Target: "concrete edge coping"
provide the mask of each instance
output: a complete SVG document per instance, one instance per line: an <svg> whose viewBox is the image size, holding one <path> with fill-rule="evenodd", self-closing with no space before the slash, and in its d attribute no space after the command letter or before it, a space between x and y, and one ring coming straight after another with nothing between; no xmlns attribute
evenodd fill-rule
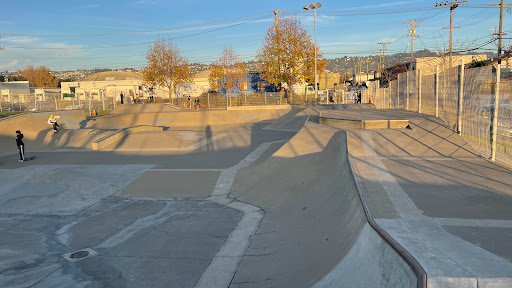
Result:
<svg viewBox="0 0 512 288"><path fill-rule="evenodd" d="M141 125L125 128L120 129L113 132L97 140L92 143L92 150L101 150L106 147L120 140L129 134L133 134L141 132L156 131L164 131L164 127L159 126Z"/></svg>
<svg viewBox="0 0 512 288"><path fill-rule="evenodd" d="M2 117L1 116L0 121L6 120L17 117L31 113L29 112L22 112L24 113L20 113L14 114L6 117ZM33 111L32 113L34 113Z"/></svg>
<svg viewBox="0 0 512 288"><path fill-rule="evenodd" d="M392 120L394 119L376 120L349 119L329 117L320 117L319 120L320 124L331 126L325 120L339 121L339 123L359 123L359 129L377 130L378 129L405 129L410 125L409 120L405 119L400 119ZM338 125L336 128L340 128Z"/></svg>
<svg viewBox="0 0 512 288"><path fill-rule="evenodd" d="M348 141L349 133L345 131L347 134L346 141L347 141L346 145L348 160L348 164L358 192L359 197L363 207L367 220L369 224L379 235L409 266L413 271L417 278L417 288L427 288L427 276L426 272L416 258L409 252L403 247L382 228L378 225L372 216L367 204L365 197L362 192L361 184L359 182L354 170L351 157L349 152Z"/></svg>
<svg viewBox="0 0 512 288"><path fill-rule="evenodd" d="M229 106L225 109L229 111L232 110L268 110L287 109L291 110L292 109L292 105L288 105L287 104L283 105L269 105L249 106Z"/></svg>

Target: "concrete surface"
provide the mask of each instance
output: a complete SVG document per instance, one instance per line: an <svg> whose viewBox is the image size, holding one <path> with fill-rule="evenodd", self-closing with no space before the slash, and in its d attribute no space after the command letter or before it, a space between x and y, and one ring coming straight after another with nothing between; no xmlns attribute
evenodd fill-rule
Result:
<svg viewBox="0 0 512 288"><path fill-rule="evenodd" d="M200 171L154 170L150 170L145 172L120 191L117 195L126 197L167 199L172 198L204 198L210 196L221 173L221 170L217 171Z"/></svg>
<svg viewBox="0 0 512 288"><path fill-rule="evenodd" d="M262 208L265 212L265 216L253 239L250 244L230 287L312 287L318 282L317 287L333 287L333 283L339 284L345 283L346 287L362 287L363 283L369 287L415 287L417 280L413 272L388 244L383 241L379 243L373 240L380 238L370 227L362 232L367 222L348 162L346 146L346 133L324 126L310 123L280 149L260 164L243 169L237 175L230 197ZM365 267L364 273L376 276L363 278L354 277L344 278L364 263ZM383 263L393 263L386 267Z"/></svg>
<svg viewBox="0 0 512 288"><path fill-rule="evenodd" d="M121 141L125 136L133 134L143 132L159 132L164 131L163 127L153 126L138 125L133 127L124 128L111 133L92 142L92 150L101 150L111 145L113 145Z"/></svg>
<svg viewBox="0 0 512 288"><path fill-rule="evenodd" d="M0 287L376 287L417 287L416 275L400 254L368 224L359 191L379 225L418 260L427 272L428 287L510 287L511 265L510 242L512 221L509 209L512 187L512 172L480 157L472 147L437 118L404 111L380 111L370 106L343 106L343 114L361 117L395 117L410 121L411 129L363 130L344 131L318 124L320 112L333 107L311 107L290 110L218 111L180 111L160 105L129 105L138 107L118 108L115 114L76 121L76 128L50 136L39 118L32 130L27 132L28 154L38 156L33 160L18 164L14 138L7 129L0 143L5 152L0 159ZM102 151L91 151L90 144L114 130L136 125L164 126L166 131L132 134ZM90 257L70 263L64 256L85 249L94 253ZM352 173L349 163L353 163L356 179Z"/></svg>
<svg viewBox="0 0 512 288"><path fill-rule="evenodd" d="M353 130L349 131L349 148L356 172L373 215L384 229L416 258L426 271L428 287L512 287L512 265L509 252L506 248L511 241L510 229L512 212L509 208L512 200L512 172L480 157L470 145L436 118L428 116L395 111L397 117L406 117L410 119L412 129L371 131ZM389 111L382 111L385 116Z"/></svg>

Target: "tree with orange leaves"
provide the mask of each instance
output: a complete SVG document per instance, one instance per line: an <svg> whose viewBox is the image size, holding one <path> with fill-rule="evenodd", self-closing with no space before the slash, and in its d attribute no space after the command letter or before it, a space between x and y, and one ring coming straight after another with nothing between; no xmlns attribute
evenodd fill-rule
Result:
<svg viewBox="0 0 512 288"><path fill-rule="evenodd" d="M236 88L241 82L246 81L246 74L247 72L245 64L241 61L231 47L225 46L221 57L219 60L210 65L209 81L211 88L215 90L221 88L228 90L229 96L229 105L231 105L231 93L232 89Z"/></svg>
<svg viewBox="0 0 512 288"><path fill-rule="evenodd" d="M180 49L170 40L165 40L158 38L150 46L146 54L147 64L142 71L144 85L147 85L155 87L165 87L169 89L169 99L171 102L172 96L175 93L178 86L182 86L193 81L194 75L190 70L187 59L180 55Z"/></svg>
<svg viewBox="0 0 512 288"><path fill-rule="evenodd" d="M277 86L286 82L290 89L290 101L292 101L293 94L291 89L293 84L306 82L310 84L314 84L315 80L314 74L315 48L317 52L317 72L320 76L324 69L326 62L319 50L314 44L310 36L297 19L288 17L280 20L268 29L264 40L263 47L258 50L257 57L259 68L262 78L268 82Z"/></svg>
<svg viewBox="0 0 512 288"><path fill-rule="evenodd" d="M35 67L31 65L29 65L21 71L21 76L29 82L30 87L58 87L59 81L53 74L52 76L50 69L44 66Z"/></svg>

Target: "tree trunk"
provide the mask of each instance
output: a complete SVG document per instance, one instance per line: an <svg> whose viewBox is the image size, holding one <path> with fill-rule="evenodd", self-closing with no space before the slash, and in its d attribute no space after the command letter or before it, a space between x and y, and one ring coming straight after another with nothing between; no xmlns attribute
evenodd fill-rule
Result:
<svg viewBox="0 0 512 288"><path fill-rule="evenodd" d="M172 94L173 88L171 84L169 87L167 87L169 90L169 103L173 104L172 103Z"/></svg>
<svg viewBox="0 0 512 288"><path fill-rule="evenodd" d="M229 96L229 106L232 106L231 101L231 88L228 88Z"/></svg>

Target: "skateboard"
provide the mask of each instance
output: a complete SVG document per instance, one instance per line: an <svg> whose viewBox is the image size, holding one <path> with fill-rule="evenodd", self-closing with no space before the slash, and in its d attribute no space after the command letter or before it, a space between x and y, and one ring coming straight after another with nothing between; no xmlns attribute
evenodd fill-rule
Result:
<svg viewBox="0 0 512 288"><path fill-rule="evenodd" d="M25 160L23 161L28 161L33 160L37 157L35 156L31 156L29 157L25 157Z"/></svg>

